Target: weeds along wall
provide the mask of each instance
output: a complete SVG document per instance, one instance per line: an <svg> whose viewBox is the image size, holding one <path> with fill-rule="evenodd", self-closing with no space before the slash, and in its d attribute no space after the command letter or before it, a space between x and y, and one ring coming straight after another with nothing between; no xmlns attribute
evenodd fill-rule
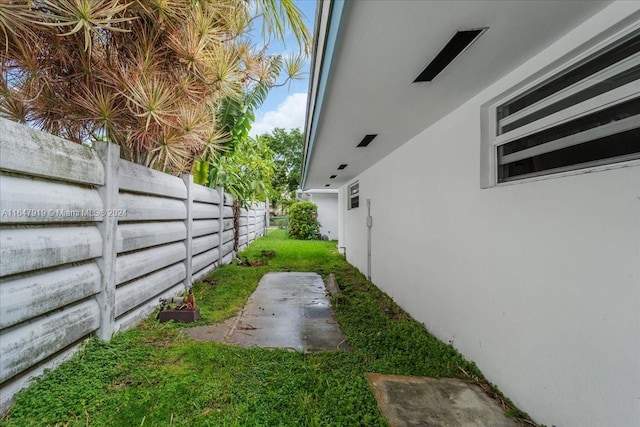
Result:
<svg viewBox="0 0 640 427"><path fill-rule="evenodd" d="M232 197L221 189L213 189L194 184L191 175L175 177L120 159L118 145L100 143L94 150L0 118L0 412L7 409L15 392L27 385L30 379L55 366L73 354L84 340L94 333L107 340L116 332L132 327L151 313L159 303L160 297L178 294L218 266L230 263L234 257L235 232ZM240 211L238 245L241 250L264 233L264 204L257 204L250 209Z"/></svg>

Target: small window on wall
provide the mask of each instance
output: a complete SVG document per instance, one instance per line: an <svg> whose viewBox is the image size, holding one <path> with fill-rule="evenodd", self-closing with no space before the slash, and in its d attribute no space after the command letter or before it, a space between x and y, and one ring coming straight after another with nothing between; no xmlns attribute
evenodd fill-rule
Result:
<svg viewBox="0 0 640 427"><path fill-rule="evenodd" d="M360 207L359 206L359 184L360 183L356 182L348 186L348 210L352 209Z"/></svg>
<svg viewBox="0 0 640 427"><path fill-rule="evenodd" d="M635 31L554 74L532 88L497 105L495 111L494 153L497 169L497 182L502 183L556 173L640 159L640 31Z"/></svg>

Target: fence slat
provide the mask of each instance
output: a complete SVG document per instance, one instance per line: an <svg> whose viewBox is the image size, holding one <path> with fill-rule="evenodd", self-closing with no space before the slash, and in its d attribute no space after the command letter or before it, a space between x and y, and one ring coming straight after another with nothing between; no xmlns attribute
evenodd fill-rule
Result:
<svg viewBox="0 0 640 427"><path fill-rule="evenodd" d="M155 298L140 306L117 319L115 329L117 331L123 331L134 327L149 316L157 307L159 298L164 298L178 295L184 291L184 284L181 282Z"/></svg>
<svg viewBox="0 0 640 427"><path fill-rule="evenodd" d="M223 207L222 217L225 218L233 218L233 211L232 207L226 206Z"/></svg>
<svg viewBox="0 0 640 427"><path fill-rule="evenodd" d="M219 257L219 250L216 248L200 254L196 256L194 256L193 261L193 271L197 272L218 261Z"/></svg>
<svg viewBox="0 0 640 427"><path fill-rule="evenodd" d="M164 222L138 223L124 223L119 225L118 230L117 252L119 253L142 249L163 244L184 240L186 236L186 227L184 223L179 221L174 221Z"/></svg>
<svg viewBox="0 0 640 427"><path fill-rule="evenodd" d="M103 166L94 150L83 146L5 119L0 119L0 145L2 153L0 157L0 169L32 176L46 177L68 182L75 182L96 185L103 185L105 177Z"/></svg>
<svg viewBox="0 0 640 427"><path fill-rule="evenodd" d="M234 241L232 240L222 245L222 249L223 257L233 252L234 246Z"/></svg>
<svg viewBox="0 0 640 427"><path fill-rule="evenodd" d="M199 202L218 205L220 202L220 197L217 190L211 188L205 187L201 185L196 184L193 186L194 198L194 202Z"/></svg>
<svg viewBox="0 0 640 427"><path fill-rule="evenodd" d="M223 225L223 230L225 231L230 230L234 228L234 223L233 219L225 219Z"/></svg>
<svg viewBox="0 0 640 427"><path fill-rule="evenodd" d="M234 238L234 231L232 230L228 230L224 232L223 233L222 243L226 243L233 240Z"/></svg>
<svg viewBox="0 0 640 427"><path fill-rule="evenodd" d="M119 198L119 209L126 210L126 216L119 218L121 222L128 221L170 220L182 220L186 219L187 214L184 202L180 200L157 197L139 195L128 193L120 193Z"/></svg>
<svg viewBox="0 0 640 427"><path fill-rule="evenodd" d="M192 253L194 256L207 250L217 247L219 244L220 239L218 234L207 235L193 239L192 244Z"/></svg>
<svg viewBox="0 0 640 427"><path fill-rule="evenodd" d="M100 292L101 284L101 273L95 262L82 265L11 280L0 284L0 330L70 304Z"/></svg>
<svg viewBox="0 0 640 427"><path fill-rule="evenodd" d="M25 272L98 257L102 255L102 238L98 230L94 225L84 227L37 228L19 229L4 229L0 235L0 276Z"/></svg>
<svg viewBox="0 0 640 427"><path fill-rule="evenodd" d="M222 265L226 265L230 264L233 260L234 257L232 249L231 252L224 256L222 260Z"/></svg>
<svg viewBox="0 0 640 427"><path fill-rule="evenodd" d="M27 387L36 381L42 375L47 371L55 368L65 361L70 359L81 347L81 343L78 342L53 355L46 360L38 364L23 371L17 376L2 384L0 391L0 413L9 408L14 399L14 395L22 389Z"/></svg>
<svg viewBox="0 0 640 427"><path fill-rule="evenodd" d="M39 180L14 176L0 175L0 193L2 197L0 201L0 223L4 224L13 223L41 223L102 221L105 215L102 211L103 203L97 191L89 188L56 182Z"/></svg>
<svg viewBox="0 0 640 427"><path fill-rule="evenodd" d="M116 263L116 284L120 284L160 269L164 267L184 260L186 253L186 249L184 243L180 242L163 246L123 255L118 256Z"/></svg>
<svg viewBox="0 0 640 427"><path fill-rule="evenodd" d="M120 287L116 291L116 317L120 317L123 314L140 305L145 303L184 280L186 273L186 269L184 263L178 263Z"/></svg>
<svg viewBox="0 0 640 427"><path fill-rule="evenodd" d="M193 220L193 236L196 237L201 236L207 234L211 234L218 233L219 229L219 220Z"/></svg>
<svg viewBox="0 0 640 427"><path fill-rule="evenodd" d="M96 330L99 326L100 310L97 302L92 299L26 324L19 328L11 329L5 332L0 332L0 382L3 382L44 359Z"/></svg>
<svg viewBox="0 0 640 427"><path fill-rule="evenodd" d="M197 219L220 218L220 210L219 206L210 204L200 203L193 203L193 218Z"/></svg>
<svg viewBox="0 0 640 427"><path fill-rule="evenodd" d="M120 164L119 186L121 191L125 191L152 195L169 197L179 199L186 199L187 191L182 179L121 159Z"/></svg>

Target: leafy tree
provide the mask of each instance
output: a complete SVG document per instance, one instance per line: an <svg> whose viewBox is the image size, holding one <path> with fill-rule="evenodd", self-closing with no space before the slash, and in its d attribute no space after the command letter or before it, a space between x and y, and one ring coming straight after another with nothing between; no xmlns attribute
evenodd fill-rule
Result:
<svg viewBox="0 0 640 427"><path fill-rule="evenodd" d="M211 159L212 165L208 167L206 162L200 163L202 167L208 168L207 181L211 187L221 186L233 195L235 200L246 208L250 201L264 200L273 194L271 183L274 169L272 159L273 153L265 143L259 140L248 137L237 141L236 150L227 152L219 152Z"/></svg>
<svg viewBox="0 0 640 427"><path fill-rule="evenodd" d="M272 199L272 205L277 208L285 208L295 200L295 192L300 183L300 176L303 146L303 135L299 129L295 129L288 131L281 128L276 128L269 134L263 134L258 138L265 141L274 153L274 176L272 181L272 185L275 194Z"/></svg>
<svg viewBox="0 0 640 427"><path fill-rule="evenodd" d="M260 82L255 85L242 97L228 98L222 103L220 128L229 135L230 139L227 150L219 152L210 152L195 162L193 171L195 183L213 186L223 186L232 193L236 201L240 200L246 208L250 201L260 200L264 201L268 197L272 197L274 193L271 183L274 168L273 159L273 153L263 141L249 137L251 126L255 118L254 110L263 103L270 88L267 84ZM273 61L271 73L275 78L279 72L279 61Z"/></svg>
<svg viewBox="0 0 640 427"><path fill-rule="evenodd" d="M5 0L0 2L0 116L24 123L77 142L101 138L120 144L123 157L138 163L176 174L191 170L195 159L214 159L220 147L243 141L242 120L250 120L251 95L259 95L274 85L283 68L290 77L301 71L302 59L298 57L289 60L265 54L266 46L253 45L249 37L261 21L263 36L283 39L288 27L294 33L304 54L309 52L310 38L300 13L291 0L206 0L198 1L134 0L127 2L115 0ZM226 118L232 104L240 105L239 109Z"/></svg>
<svg viewBox="0 0 640 427"><path fill-rule="evenodd" d="M289 236L296 239L305 240L317 240L319 237L319 224L317 220L317 206L311 202L307 201L302 201L292 204L289 210Z"/></svg>

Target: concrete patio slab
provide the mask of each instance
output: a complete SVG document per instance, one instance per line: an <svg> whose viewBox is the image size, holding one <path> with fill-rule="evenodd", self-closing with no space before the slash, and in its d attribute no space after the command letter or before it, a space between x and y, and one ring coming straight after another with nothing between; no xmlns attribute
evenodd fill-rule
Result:
<svg viewBox="0 0 640 427"><path fill-rule="evenodd" d="M333 314L322 278L315 273L284 272L286 273L268 273L263 276L257 288L251 296L239 316L222 324L191 328L186 332L193 338L199 340L224 342L245 347L283 348L308 352L313 351L335 349L348 349L346 341Z"/></svg>
<svg viewBox="0 0 640 427"><path fill-rule="evenodd" d="M433 427L517 427L516 423L505 416L501 408L478 387L458 379L417 377L366 373L367 378L375 392L377 401L383 415L392 427L424 426Z"/></svg>

